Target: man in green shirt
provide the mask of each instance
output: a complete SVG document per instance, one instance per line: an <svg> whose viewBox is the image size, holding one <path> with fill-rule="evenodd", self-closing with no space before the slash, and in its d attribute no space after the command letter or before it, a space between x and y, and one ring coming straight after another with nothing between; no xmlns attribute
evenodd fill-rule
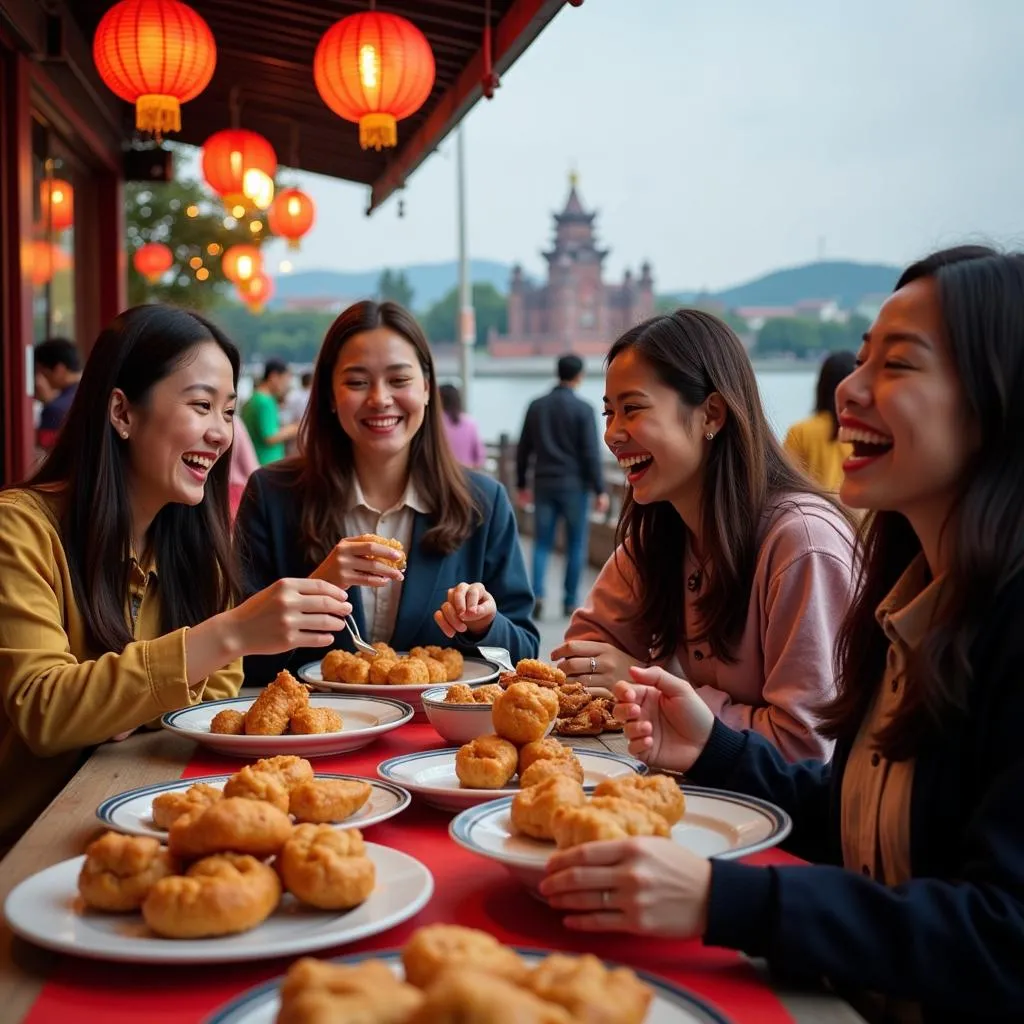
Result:
<svg viewBox="0 0 1024 1024"><path fill-rule="evenodd" d="M261 466L285 457L285 445L297 434L298 424L294 423L281 427L279 413L280 403L291 388L292 374L286 363L277 359L271 359L266 362L262 381L256 385L252 396L242 410L242 418L249 433Z"/></svg>

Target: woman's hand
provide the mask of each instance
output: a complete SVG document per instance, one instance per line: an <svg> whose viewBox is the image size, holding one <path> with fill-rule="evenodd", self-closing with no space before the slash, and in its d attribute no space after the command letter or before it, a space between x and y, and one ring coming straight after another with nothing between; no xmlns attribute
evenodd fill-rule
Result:
<svg viewBox="0 0 1024 1024"><path fill-rule="evenodd" d="M476 634L484 634L489 629L497 614L496 602L481 582L469 584L463 582L449 589L446 602L434 614L435 621L446 636L452 638L458 633L470 632Z"/></svg>
<svg viewBox="0 0 1024 1024"><path fill-rule="evenodd" d="M276 654L303 647L323 647L334 643L334 634L345 628L343 619L353 612L345 591L320 578L280 579L224 615L234 636L239 654Z"/></svg>
<svg viewBox="0 0 1024 1024"><path fill-rule="evenodd" d="M648 837L623 840L591 842L554 854L547 863L547 872L539 890L553 908L570 912L563 920L567 927L583 931L618 931L678 938L702 936L706 928L711 878L711 863L666 838Z"/></svg>
<svg viewBox="0 0 1024 1024"><path fill-rule="evenodd" d="M312 574L312 578L325 580L343 589L358 586L381 587L404 579L404 572L386 562L400 561L402 553L388 546L355 538L343 538L332 550ZM386 559L384 563L372 560L377 558Z"/></svg>
<svg viewBox="0 0 1024 1024"><path fill-rule="evenodd" d="M614 711L615 718L623 723L630 753L644 761L672 771L686 771L692 766L706 745L714 724L714 714L686 681L671 675L659 667L630 669L631 682L619 680L613 690L617 702Z"/></svg>
<svg viewBox="0 0 1024 1024"><path fill-rule="evenodd" d="M580 682L587 686L601 686L611 690L616 682L628 678L630 668L641 664L610 644L597 641L568 641L551 652L551 658L571 680Z"/></svg>

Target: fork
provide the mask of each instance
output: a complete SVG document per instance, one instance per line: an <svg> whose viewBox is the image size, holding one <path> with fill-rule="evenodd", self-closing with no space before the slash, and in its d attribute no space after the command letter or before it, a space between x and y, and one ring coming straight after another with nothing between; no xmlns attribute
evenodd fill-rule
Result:
<svg viewBox="0 0 1024 1024"><path fill-rule="evenodd" d="M359 632L358 627L351 616L347 616L344 620L347 629L354 645L357 649L374 657L378 656L380 652L375 648L363 640Z"/></svg>

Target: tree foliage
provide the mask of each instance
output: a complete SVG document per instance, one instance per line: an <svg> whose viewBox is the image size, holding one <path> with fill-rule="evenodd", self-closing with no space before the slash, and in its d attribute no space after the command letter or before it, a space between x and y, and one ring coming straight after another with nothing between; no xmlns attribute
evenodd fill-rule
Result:
<svg viewBox="0 0 1024 1024"><path fill-rule="evenodd" d="M767 321L758 334L755 351L756 355L772 355L787 354L803 357L815 356L821 353L846 349L856 351L860 346L862 337L868 326L868 320L854 313L845 323L831 322L821 322L807 318L778 318Z"/></svg>
<svg viewBox="0 0 1024 1024"><path fill-rule="evenodd" d="M476 347L485 346L488 334L492 327L500 334L507 333L507 298L490 283L473 283L472 294L476 325ZM457 327L459 304L459 287L454 287L422 316L421 322L430 341L434 343L449 343L457 340Z"/></svg>
<svg viewBox="0 0 1024 1024"><path fill-rule="evenodd" d="M377 291L378 296L381 301L393 301L411 311L414 295L414 291L407 278L404 269L396 272L386 268L381 274L378 282Z"/></svg>

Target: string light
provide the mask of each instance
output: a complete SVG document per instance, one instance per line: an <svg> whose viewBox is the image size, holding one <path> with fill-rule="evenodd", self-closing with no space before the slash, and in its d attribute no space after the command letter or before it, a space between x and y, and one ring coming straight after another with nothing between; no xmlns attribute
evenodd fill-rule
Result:
<svg viewBox="0 0 1024 1024"><path fill-rule="evenodd" d="M201 257L195 256L190 259L189 264L192 269L197 269L201 267L203 262Z"/></svg>
<svg viewBox="0 0 1024 1024"><path fill-rule="evenodd" d="M204 281L208 279L210 275L209 269L202 267L196 271L196 279L199 281Z"/></svg>

